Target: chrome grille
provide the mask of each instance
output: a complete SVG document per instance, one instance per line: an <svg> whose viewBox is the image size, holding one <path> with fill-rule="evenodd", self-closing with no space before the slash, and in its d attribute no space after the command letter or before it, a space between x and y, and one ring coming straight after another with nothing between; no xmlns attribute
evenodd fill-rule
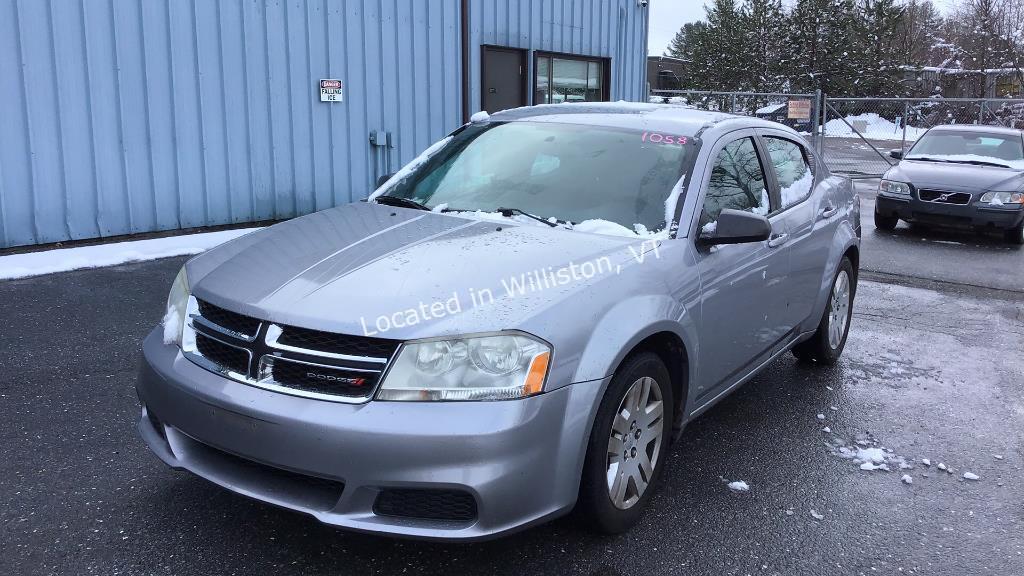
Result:
<svg viewBox="0 0 1024 576"><path fill-rule="evenodd" d="M189 301L186 326L182 347L184 355L199 366L229 378L254 386L292 395L337 402L358 403L368 401L374 392L387 365L398 350L400 341L331 333L275 324L226 310L192 297Z"/></svg>
<svg viewBox="0 0 1024 576"><path fill-rule="evenodd" d="M943 204L966 205L970 203L972 196L970 193L958 192L947 192L938 190L926 189L920 189L918 192L919 198L923 201Z"/></svg>

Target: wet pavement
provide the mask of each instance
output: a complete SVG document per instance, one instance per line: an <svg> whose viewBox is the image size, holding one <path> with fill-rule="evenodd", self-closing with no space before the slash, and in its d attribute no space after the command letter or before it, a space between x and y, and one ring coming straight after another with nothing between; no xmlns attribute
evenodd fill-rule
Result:
<svg viewBox="0 0 1024 576"><path fill-rule="evenodd" d="M1020 293L917 281L918 287L862 281L848 347L840 365L822 370L801 365L787 356L689 426L670 454L663 485L635 530L619 537L593 536L568 517L497 541L464 545L400 541L340 532L304 516L233 495L187 473L170 471L147 451L134 430L139 410L133 389L139 341L158 320L168 287L182 259L167 260L0 283L0 404L0 452L4 456L0 476L0 574L576 574L597 575L666 574L708 575L1024 574L1024 356L1024 304ZM883 448L889 471L866 471L837 453L856 448ZM725 482L747 481L749 493L731 493Z"/></svg>
<svg viewBox="0 0 1024 576"><path fill-rule="evenodd" d="M1024 247L1006 243L1001 233L979 234L972 231L947 228L913 226L901 221L895 231L876 230L873 223L873 214L877 195L878 179L857 181L856 186L862 201L863 242L862 247L862 268L886 280L902 277L925 279L1020 292L1024 290Z"/></svg>

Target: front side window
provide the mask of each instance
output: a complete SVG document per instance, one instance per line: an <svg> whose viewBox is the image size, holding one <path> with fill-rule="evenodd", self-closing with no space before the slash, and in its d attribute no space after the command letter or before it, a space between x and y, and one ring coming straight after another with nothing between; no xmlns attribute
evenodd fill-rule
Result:
<svg viewBox="0 0 1024 576"><path fill-rule="evenodd" d="M535 71L535 104L550 104L557 103L603 101L607 99L603 80L605 61L601 60L539 55L536 60Z"/></svg>
<svg viewBox="0 0 1024 576"><path fill-rule="evenodd" d="M548 122L515 121L502 123L471 124L454 136L448 144L416 169L386 190L384 194L412 200L432 209L459 212L496 212L500 209L518 209L539 217L577 224L594 220L609 221L638 233L666 230L666 201L684 174L685 161L698 147L689 137L653 134L635 130Z"/></svg>
<svg viewBox="0 0 1024 576"><path fill-rule="evenodd" d="M809 196L813 187L814 176L802 147L791 141L775 137L766 137L764 140L779 183L783 211L784 210L801 202Z"/></svg>
<svg viewBox="0 0 1024 576"><path fill-rule="evenodd" d="M731 209L766 215L770 212L770 200L765 175L752 138L747 137L737 140L726 145L716 158L705 198L700 225L706 232L711 224L717 221L722 210Z"/></svg>

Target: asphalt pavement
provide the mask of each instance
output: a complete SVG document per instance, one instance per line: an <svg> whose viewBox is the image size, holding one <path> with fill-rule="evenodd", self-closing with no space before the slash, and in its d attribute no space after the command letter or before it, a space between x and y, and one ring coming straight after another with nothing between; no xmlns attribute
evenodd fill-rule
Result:
<svg viewBox="0 0 1024 576"><path fill-rule="evenodd" d="M913 226L901 221L895 231L878 230L874 227L873 218L878 179L855 181L861 201L863 234L862 251L862 269L869 272L869 276L880 280L905 282L906 278L937 281L1024 293L1024 247L1011 245L1005 241L1001 233L981 234L972 231L944 228Z"/></svg>
<svg viewBox="0 0 1024 576"><path fill-rule="evenodd" d="M141 338L158 322L170 283L182 258L0 282L0 455L0 574L275 574L437 574L734 575L985 574L1024 575L1024 510L1021 487L1024 476L1024 307L1020 293L914 279L915 287L862 280L846 353L838 367L809 369L787 356L689 426L669 455L664 484L637 528L619 537L594 536L570 517L495 541L465 545L402 541L348 533L318 524L314 519L237 496L185 472L172 472L150 454L134 430L139 410L133 387ZM886 239L866 229L864 264L876 267L877 255L896 250L913 260L921 249L936 269L958 268L980 258L977 252L947 262L949 250L976 250L971 243L958 246L921 242L904 233ZM885 447L888 470L863 471L844 451ZM980 253L995 258L1021 258L991 245ZM733 493L726 481L747 481L750 492Z"/></svg>

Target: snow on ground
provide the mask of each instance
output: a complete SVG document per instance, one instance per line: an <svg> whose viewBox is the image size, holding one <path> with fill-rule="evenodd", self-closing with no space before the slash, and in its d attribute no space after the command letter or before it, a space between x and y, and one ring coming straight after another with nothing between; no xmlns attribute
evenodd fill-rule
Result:
<svg viewBox="0 0 1024 576"><path fill-rule="evenodd" d="M261 228L242 229L103 244L0 256L0 280L21 278L79 269L103 267L176 256L197 254Z"/></svg>
<svg viewBox="0 0 1024 576"><path fill-rule="evenodd" d="M819 521L824 520L824 515L820 513L813 509L810 509L810 514L814 519Z"/></svg>
<svg viewBox="0 0 1024 576"><path fill-rule="evenodd" d="M733 491L738 492L745 492L749 491L749 485L744 481L734 481L728 483L728 488Z"/></svg>
<svg viewBox="0 0 1024 576"><path fill-rule="evenodd" d="M863 122L863 130L861 134L868 139L895 140L903 140L903 128L893 121L882 117L876 113L867 113L848 116L844 119L833 119L825 124L825 137L856 137L853 127L860 130ZM906 130L906 137L908 141L915 141L925 133L925 129L908 126Z"/></svg>
<svg viewBox="0 0 1024 576"><path fill-rule="evenodd" d="M913 480L911 476L907 474L905 474L901 477L901 481L906 484L908 484L908 485L913 483Z"/></svg>
<svg viewBox="0 0 1024 576"><path fill-rule="evenodd" d="M965 472L962 477L966 479L966 480L970 480L975 481L981 479L978 475L971 472Z"/></svg>
<svg viewBox="0 0 1024 576"><path fill-rule="evenodd" d="M880 470L888 472L894 468L903 469L909 469L913 467L905 458L896 454L890 449L878 445L877 441L870 437L863 437L850 444L846 444L838 438L830 445L835 456L851 461L859 466L860 470L869 471L875 471Z"/></svg>
<svg viewBox="0 0 1024 576"><path fill-rule="evenodd" d="M760 108L755 111L755 115L770 114L778 111L788 106L788 103L776 103Z"/></svg>

